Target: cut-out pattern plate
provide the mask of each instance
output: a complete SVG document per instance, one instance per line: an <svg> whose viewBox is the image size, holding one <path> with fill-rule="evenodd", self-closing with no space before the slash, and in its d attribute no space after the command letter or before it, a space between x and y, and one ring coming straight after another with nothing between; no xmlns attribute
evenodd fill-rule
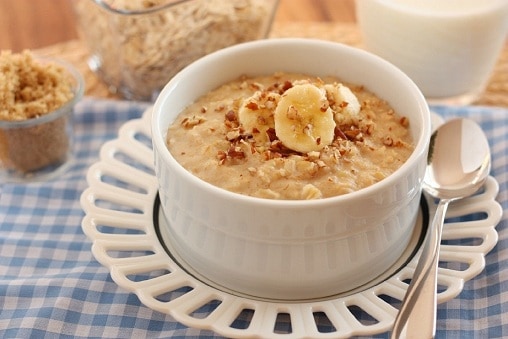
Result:
<svg viewBox="0 0 508 339"><path fill-rule="evenodd" d="M419 255L418 247L424 232L429 212L423 207L413 239L404 257L388 272L371 283L344 294L320 299L287 302L257 299L226 290L200 276L171 252L171 247L165 239L164 222L159 215L157 200L157 182L153 169L153 154L150 138L150 109L140 119L132 120L121 126L118 138L102 145L99 161L90 167L87 177L89 186L80 197L85 214L82 224L83 231L93 241L92 252L96 259L109 269L113 280L120 286L136 294L144 305L152 309L169 315L186 326L210 330L227 337L286 337L289 332L291 337L334 338L383 333L390 330L415 268ZM501 217L502 208L495 200L498 190L498 183L491 176L481 193L451 205L447 213L440 256L438 304L456 297L462 291L464 283L479 274L485 267L485 255L496 245L498 237L495 228ZM431 215L435 207L431 201L429 207Z"/></svg>

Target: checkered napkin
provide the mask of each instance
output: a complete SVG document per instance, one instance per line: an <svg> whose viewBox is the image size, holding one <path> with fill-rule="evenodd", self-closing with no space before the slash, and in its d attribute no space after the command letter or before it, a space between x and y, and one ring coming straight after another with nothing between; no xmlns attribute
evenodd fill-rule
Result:
<svg viewBox="0 0 508 339"><path fill-rule="evenodd" d="M185 327L169 316L152 310L142 305L137 297L117 286L112 280L107 269L99 264L93 257L90 250L91 244L79 227L84 214L80 206L79 197L87 186L85 175L90 165L97 161L100 148L104 142L116 138L119 127L128 120L140 117L147 105L143 103L104 101L85 99L78 105L75 117L75 156L69 169L60 177L44 183L20 184L3 184L0 198L0 338L48 338L61 337L132 338L158 337L169 338L200 337L219 338L214 333ZM486 257L486 268L480 275L465 284L463 292L456 298L438 306L437 338L491 338L508 336L508 217L504 214L502 222L498 225L499 243ZM448 107L433 107L442 117L467 116L479 122L489 138L493 161L492 174L501 185L498 200L505 210L508 206L508 109L477 107L452 108ZM381 334L377 337L385 338L389 334Z"/></svg>

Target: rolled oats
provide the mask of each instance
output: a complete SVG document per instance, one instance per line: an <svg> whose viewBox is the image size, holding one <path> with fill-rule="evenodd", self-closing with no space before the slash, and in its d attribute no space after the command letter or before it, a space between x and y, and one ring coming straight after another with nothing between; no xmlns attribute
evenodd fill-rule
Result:
<svg viewBox="0 0 508 339"><path fill-rule="evenodd" d="M264 38L268 32L277 1L269 0L190 0L177 3L173 0L105 0L101 1L85 0L74 0L75 7L81 27L80 33L88 45L93 57L90 62L92 66L112 89L118 91L126 97L137 99L150 99L180 70L193 61L211 52L237 43Z"/></svg>

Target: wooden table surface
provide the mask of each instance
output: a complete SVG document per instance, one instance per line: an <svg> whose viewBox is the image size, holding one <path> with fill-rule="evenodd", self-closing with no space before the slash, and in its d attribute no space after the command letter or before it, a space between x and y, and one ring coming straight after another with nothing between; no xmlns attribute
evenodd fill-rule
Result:
<svg viewBox="0 0 508 339"><path fill-rule="evenodd" d="M0 49L10 49L16 53L24 49L35 49L71 40L77 38L74 14L72 8L72 0L0 0ZM324 22L355 22L354 5L354 0L280 0L280 4L276 15L275 22L299 22L303 21Z"/></svg>

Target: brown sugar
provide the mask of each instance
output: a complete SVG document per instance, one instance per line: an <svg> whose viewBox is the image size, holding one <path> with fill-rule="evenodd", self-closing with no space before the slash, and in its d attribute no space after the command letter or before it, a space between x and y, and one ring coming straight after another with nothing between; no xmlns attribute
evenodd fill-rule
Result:
<svg viewBox="0 0 508 339"><path fill-rule="evenodd" d="M65 68L55 63L45 62L40 62L27 51L19 54L14 54L9 51L3 51L0 55L0 160L3 168L14 169L24 173L34 171L50 165L57 165L65 161L69 148L69 132L66 127L70 118L66 113L56 115L53 119L47 115L60 108L74 97L70 75Z"/></svg>

